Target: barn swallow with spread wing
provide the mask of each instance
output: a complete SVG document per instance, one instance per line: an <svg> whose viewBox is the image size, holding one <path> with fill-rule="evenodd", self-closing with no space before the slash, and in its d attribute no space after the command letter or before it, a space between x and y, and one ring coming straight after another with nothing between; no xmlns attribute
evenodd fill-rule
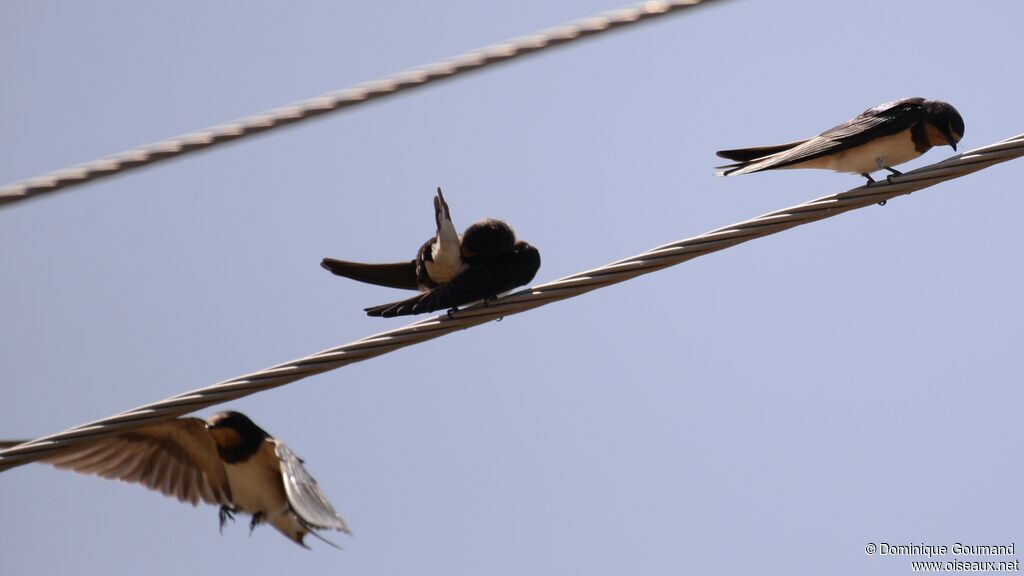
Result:
<svg viewBox="0 0 1024 576"><path fill-rule="evenodd" d="M216 414L205 421L191 417L165 420L78 445L41 460L58 468L139 484L196 506L200 500L220 507L220 529L237 511L252 515L250 530L266 521L296 543L307 548L303 540L307 532L334 546L338 546L313 531L319 529L334 529L351 535L349 528L333 508L294 452L255 424L243 413L229 411ZM0 442L0 450L22 443L18 441Z"/></svg>
<svg viewBox="0 0 1024 576"><path fill-rule="evenodd" d="M447 204L439 187L434 200L436 235L423 244L414 260L390 264L366 264L327 258L322 260L321 266L336 275L376 285L422 291L419 295L402 301L366 308L368 316L387 317L434 312L443 309L451 311L461 305L484 299L489 299L531 281L540 267L539 251L524 241L517 241L512 228L503 221L489 218L473 223L460 237L457 233Z"/></svg>
<svg viewBox="0 0 1024 576"><path fill-rule="evenodd" d="M722 176L737 175L774 169L817 168L860 174L872 182L871 172L884 169L895 175L901 174L892 167L918 157L934 146L949 145L955 150L964 133L964 120L953 106L942 101L912 97L886 103L869 109L847 122L830 129L813 138L778 145L718 151L717 155L736 163L717 167L722 170L716 174Z"/></svg>

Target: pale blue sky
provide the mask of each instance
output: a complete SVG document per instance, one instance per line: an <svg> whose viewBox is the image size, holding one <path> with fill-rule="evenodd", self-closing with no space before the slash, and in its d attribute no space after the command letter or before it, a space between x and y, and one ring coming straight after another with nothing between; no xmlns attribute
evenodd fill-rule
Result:
<svg viewBox="0 0 1024 576"><path fill-rule="evenodd" d="M907 574L910 558L867 556L867 542L1021 544L1020 351L1024 280L1018 269L1024 162L1016 161L874 207L763 239L635 280L225 405L242 411L295 448L355 533L341 553L313 540L308 553L265 526L250 536L244 520L218 534L216 509L187 507L146 489L31 465L0 474L0 574L137 574L318 572L336 574ZM405 294L332 277L317 265L323 256L372 261L409 259L432 232L432 193L442 185L459 228L487 215L505 219L543 254L537 284L788 205L857 186L860 177L808 170L715 179L716 149L774 143L810 136L883 101L914 95L949 100L966 119L965 149L1024 132L1018 38L1024 7L1010 2L903 1L729 1L593 39L281 131L0 210L0 366L4 366L1 438L45 434L404 324L365 316L361 309ZM445 2L179 2L163 4L100 0L87 3L37 1L0 3L0 183L6 183L351 85L621 5L614 0L565 0L517 3ZM950 156L945 147L907 165L916 167Z"/></svg>

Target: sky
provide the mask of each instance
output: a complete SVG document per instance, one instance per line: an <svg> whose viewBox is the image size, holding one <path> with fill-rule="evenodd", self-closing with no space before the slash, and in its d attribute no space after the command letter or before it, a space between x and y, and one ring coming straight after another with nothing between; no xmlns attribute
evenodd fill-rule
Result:
<svg viewBox="0 0 1024 576"><path fill-rule="evenodd" d="M266 526L249 533L245 519L218 534L216 508L187 506L143 488L32 464L0 473L0 574L127 574L236 573L443 574L906 574L921 557L866 554L867 545L1024 544L1019 382L1024 282L1018 263L1023 162L1013 161L904 197L725 250L643 277L200 412L238 409L297 451L354 533L337 551L312 538L307 552ZM323 256L380 263L410 259L433 232L432 193L441 185L460 229L483 217L501 217L543 254L537 285L769 211L861 185L858 176L802 169L716 179L714 151L807 138L882 102L914 95L949 101L966 119L962 151L1024 132L1017 54L1022 4L924 0L844 2L736 0L662 18L212 150L0 209L0 363L4 368L0 438L36 437L403 325L408 320L368 318L361 309L406 297L406 293L332 277L317 265ZM345 87L620 6L613 0L382 2L200 2L59 1L0 2L0 183L9 183ZM920 167L954 154L943 147L903 166Z"/></svg>

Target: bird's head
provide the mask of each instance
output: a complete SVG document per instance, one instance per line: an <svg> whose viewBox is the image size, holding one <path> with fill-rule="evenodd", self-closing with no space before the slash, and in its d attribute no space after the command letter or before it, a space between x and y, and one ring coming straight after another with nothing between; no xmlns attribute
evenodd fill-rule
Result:
<svg viewBox="0 0 1024 576"><path fill-rule="evenodd" d="M253 422L245 415L239 412L225 411L213 415L207 419L206 427L215 443L221 456L228 461L243 460L257 451L261 443L271 436Z"/></svg>
<svg viewBox="0 0 1024 576"><path fill-rule="evenodd" d="M965 129L963 118L953 106L943 101L932 100L924 102L926 127L928 135L929 143L935 146L950 145L955 151L958 142L962 139Z"/></svg>

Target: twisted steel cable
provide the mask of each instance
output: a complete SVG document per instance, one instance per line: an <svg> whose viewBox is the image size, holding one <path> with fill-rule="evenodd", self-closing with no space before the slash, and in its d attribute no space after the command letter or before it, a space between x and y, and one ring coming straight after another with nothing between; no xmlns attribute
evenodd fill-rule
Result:
<svg viewBox="0 0 1024 576"><path fill-rule="evenodd" d="M645 2L472 51L447 60L437 62L242 119L158 142L71 168L60 170L38 177L0 187L0 206L8 204L179 156L343 109L515 58L621 27L697 6L714 0L660 0Z"/></svg>
<svg viewBox="0 0 1024 576"><path fill-rule="evenodd" d="M1024 133L1012 138L873 184L813 200L653 249L635 256L518 292L486 304L478 303L449 315L437 316L250 374L186 393L0 451L0 471L40 459L68 446L102 436L115 434L124 429L178 416L292 382L487 322L615 284L745 242L911 193L1024 155Z"/></svg>

